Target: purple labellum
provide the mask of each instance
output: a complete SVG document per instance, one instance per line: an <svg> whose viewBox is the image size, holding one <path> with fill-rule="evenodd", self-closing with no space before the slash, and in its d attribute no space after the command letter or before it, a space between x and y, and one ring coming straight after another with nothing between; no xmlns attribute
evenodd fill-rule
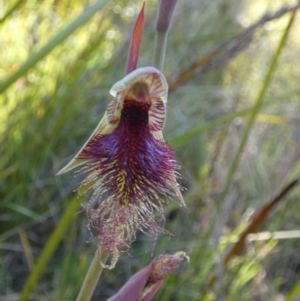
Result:
<svg viewBox="0 0 300 301"><path fill-rule="evenodd" d="M113 223L115 229L127 223L133 224L145 232L149 232L155 238L161 230L154 218L152 209L156 208L162 213L161 201L158 196L174 197L175 195L169 183L173 182L174 170L178 168L173 151L163 142L155 139L150 132L148 121L149 105L142 106L133 102L125 101L118 127L112 132L106 135L98 135L90 141L80 155L78 159L86 159L90 160L80 171L94 176L88 176L87 181L96 181L93 187L95 191L92 198L94 202L101 200L103 194L107 192L107 198L111 203L111 211L107 217L99 213L100 222L98 226L101 232L106 222ZM110 242L111 233L103 231L101 239L103 246L112 252L115 246L114 242ZM136 230L124 227L124 234L120 234L125 241L129 246ZM95 210L90 208L91 223L98 222L98 216L95 221L93 215L99 208ZM119 220L115 215L118 212L123 212L123 220ZM128 206L126 211L121 208Z"/></svg>
<svg viewBox="0 0 300 301"><path fill-rule="evenodd" d="M121 114L121 119L116 129L112 132L106 135L97 135L90 141L80 155L78 159L85 159L92 160L86 166L87 172L95 172L101 181L96 187L104 192L107 191L109 197L120 199L121 203L125 204L129 203L136 204L149 195L159 195L174 196L174 193L167 184L173 180L174 169L178 169L173 151L165 143L154 138L150 131L148 123L148 113L149 109L148 105L144 106L129 103L125 100L124 107Z"/></svg>

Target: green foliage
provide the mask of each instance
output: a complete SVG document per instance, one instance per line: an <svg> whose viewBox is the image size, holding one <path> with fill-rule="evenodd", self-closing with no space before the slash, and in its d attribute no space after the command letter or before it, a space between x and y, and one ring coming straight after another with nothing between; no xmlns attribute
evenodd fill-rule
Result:
<svg viewBox="0 0 300 301"><path fill-rule="evenodd" d="M295 19L280 55L274 55L291 16L287 13L257 29L248 47L240 51L238 56L222 57L224 64L217 65L209 72L198 69L183 83L177 86L170 92L167 124L165 131L166 139L174 148L183 167L183 185L187 187L185 194L188 209L182 210L172 203L166 210L166 227L174 236L160 236L153 254L183 250L191 257L191 263L181 267L177 274L170 276L154 300L284 300L297 300L299 296L299 233L290 238L288 230L299 229L300 191L298 187L282 199L276 211L272 211L260 226L259 231L274 233L274 237L262 239L249 237L242 251L224 265L224 259L230 248L252 221L253 214L270 201L288 183L299 175L300 136L299 131L299 69L296 63L300 47L298 36L299 20ZM0 54L0 138L1 142L0 155L0 300L19 300L21 292L24 301L31 291L30 300L74 300L96 249L86 225L86 217L74 192L80 179L71 174L55 177L56 172L75 154L99 121L110 99L109 92L110 86L124 75L130 31L141 2L115 1L21 1L0 1L3 12L0 21L2 50ZM244 32L246 25L254 23L268 10L278 9L287 1L244 1L228 0L204 1L179 1L169 36L165 66L165 74L171 85L191 66L219 47L223 50L234 37ZM151 261L151 242L144 235L139 235L129 254L123 254L116 268L112 271L105 270L93 300L106 300L135 272ZM146 1L146 29L141 51L140 66L150 65L153 56L156 1ZM276 68L265 77L274 58L278 59ZM275 238L277 231L285 231L286 239ZM35 264L31 268L31 255Z"/></svg>

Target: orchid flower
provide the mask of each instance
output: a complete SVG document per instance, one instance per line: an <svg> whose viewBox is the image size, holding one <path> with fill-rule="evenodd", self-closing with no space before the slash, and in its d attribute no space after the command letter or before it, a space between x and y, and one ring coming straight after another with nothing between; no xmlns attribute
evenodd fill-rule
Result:
<svg viewBox="0 0 300 301"><path fill-rule="evenodd" d="M110 268L114 267L121 251L128 251L131 244L135 239L137 229L152 237L155 241L159 233L168 233L163 227L164 218L163 211L163 205L168 198L177 198L182 206L185 206L177 181L179 165L172 149L165 143L162 132L165 124L168 92L168 84L163 74L157 69L153 67L144 67L136 69L139 48L144 26L144 6L136 22L131 42L127 66L127 75L112 86L110 93L113 97L102 119L88 140L77 154L58 174L63 173L80 166L79 173L85 175L80 187L90 187L86 190L92 194L86 209L89 219L89 229L98 231L99 241L99 247L109 251L113 256ZM159 217L155 216L157 211Z"/></svg>

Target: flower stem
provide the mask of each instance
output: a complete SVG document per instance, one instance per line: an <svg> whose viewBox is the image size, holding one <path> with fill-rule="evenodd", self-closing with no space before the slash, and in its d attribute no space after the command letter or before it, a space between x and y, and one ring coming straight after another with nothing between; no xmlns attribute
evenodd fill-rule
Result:
<svg viewBox="0 0 300 301"><path fill-rule="evenodd" d="M162 71L163 71L166 49L167 44L168 32L174 12L176 6L177 0L160 0L158 6L158 11L156 25L156 32L155 47L153 61L153 66Z"/></svg>
<svg viewBox="0 0 300 301"><path fill-rule="evenodd" d="M163 71L163 69L165 57L167 42L168 35L168 31L164 32L162 32L156 31L155 46L155 48L153 60L153 66L157 68L158 70Z"/></svg>
<svg viewBox="0 0 300 301"><path fill-rule="evenodd" d="M88 301L90 300L92 296L99 279L102 273L103 267L100 263L105 264L109 254L108 251L104 250L99 250L101 251L96 251L95 255L88 271L85 278L76 301Z"/></svg>

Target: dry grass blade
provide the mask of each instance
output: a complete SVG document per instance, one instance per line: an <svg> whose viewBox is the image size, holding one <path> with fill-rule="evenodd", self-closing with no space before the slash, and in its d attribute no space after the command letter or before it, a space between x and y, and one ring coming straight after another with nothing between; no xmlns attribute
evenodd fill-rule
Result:
<svg viewBox="0 0 300 301"><path fill-rule="evenodd" d="M277 205L284 200L287 195L299 184L300 179L297 178L292 181L285 187L283 189L277 196L261 209L257 213L252 220L250 224L242 234L237 242L233 246L225 258L224 262L227 264L233 256L238 255L243 249L245 245L245 241L248 235L255 232L258 228L264 222L275 207Z"/></svg>
<svg viewBox="0 0 300 301"><path fill-rule="evenodd" d="M296 179L292 181L285 187L283 189L278 195L260 210L256 214L250 224L242 234L237 241L230 250L226 256L224 260L224 264L227 265L233 257L237 255L244 249L246 240L248 235L254 233L262 223L266 220L268 216L277 205L284 200L288 193L290 193L299 183L300 179L296 177ZM218 278L216 274L213 274L210 279L207 285L208 289L212 288L215 284ZM207 296L207 292L205 291L204 296Z"/></svg>
<svg viewBox="0 0 300 301"><path fill-rule="evenodd" d="M300 7L300 2L296 6L285 6L281 8L274 13L267 13L262 16L261 19L254 24L250 26L235 38L231 39L220 46L192 65L186 70L182 72L176 80L170 82L169 87L169 91L171 92L179 87L197 73L198 77L212 70L220 67L225 65L229 61L233 59L250 45L256 30L261 27L268 22L280 18L289 12L293 12L297 11Z"/></svg>

